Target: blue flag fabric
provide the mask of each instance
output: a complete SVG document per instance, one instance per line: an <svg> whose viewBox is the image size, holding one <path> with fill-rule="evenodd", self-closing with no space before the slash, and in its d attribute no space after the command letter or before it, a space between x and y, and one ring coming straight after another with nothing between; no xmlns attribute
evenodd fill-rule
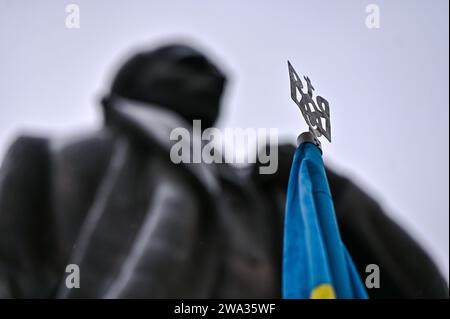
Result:
<svg viewBox="0 0 450 319"><path fill-rule="evenodd" d="M290 174L286 203L283 258L282 289L282 298L311 298L315 299L330 298L360 298L365 299L369 297L353 262L341 239L320 149L314 143L302 143L296 150Z"/></svg>

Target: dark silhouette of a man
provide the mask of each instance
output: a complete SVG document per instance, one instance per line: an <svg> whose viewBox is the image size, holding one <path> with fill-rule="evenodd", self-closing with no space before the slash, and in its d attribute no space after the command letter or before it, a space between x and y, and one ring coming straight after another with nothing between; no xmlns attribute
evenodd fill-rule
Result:
<svg viewBox="0 0 450 319"><path fill-rule="evenodd" d="M0 297L41 298L141 298L164 297L193 298L260 298L280 296L283 216L287 180L294 147L289 145L280 146L279 171L273 175L259 175L255 164L254 173L246 174L225 164L174 164L169 157L170 146L169 133L175 127L189 127L194 119L201 119L203 128L212 126L218 117L225 77L221 70L202 53L186 45L168 45L153 50L136 54L121 67L113 81L110 93L102 101L105 125L93 134L68 139L21 136L13 143L4 160L0 173ZM363 277L367 264L377 264L381 271L381 288L369 290L370 297L449 297L446 283L422 249L399 227L386 217L377 204L350 181L328 170L329 179L343 238ZM80 288L66 287L66 266L76 264L80 270Z"/></svg>

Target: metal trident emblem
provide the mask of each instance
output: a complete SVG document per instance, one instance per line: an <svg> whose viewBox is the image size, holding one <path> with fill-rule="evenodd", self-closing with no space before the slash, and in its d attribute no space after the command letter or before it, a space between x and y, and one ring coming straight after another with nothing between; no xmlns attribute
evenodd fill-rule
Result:
<svg viewBox="0 0 450 319"><path fill-rule="evenodd" d="M299 108L311 132L319 144L320 144L318 137L325 136L330 143L331 141L331 126L330 119L329 104L327 100L320 96L316 96L316 101L314 101L313 96L314 87L313 87L309 78L305 76L304 79L306 82L306 92L304 92L304 87L300 78L288 60L288 66L290 79L291 97Z"/></svg>

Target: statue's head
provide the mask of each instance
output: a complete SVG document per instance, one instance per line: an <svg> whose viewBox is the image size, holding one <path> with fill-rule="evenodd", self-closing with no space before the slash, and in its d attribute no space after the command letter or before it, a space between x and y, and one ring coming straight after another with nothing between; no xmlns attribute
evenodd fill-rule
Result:
<svg viewBox="0 0 450 319"><path fill-rule="evenodd" d="M154 104L171 109L191 123L195 119L201 119L203 128L212 126L219 115L220 102L225 82L225 75L204 54L188 46L175 44L161 47L154 50L139 53L130 58L119 70L112 83L111 93L133 100Z"/></svg>

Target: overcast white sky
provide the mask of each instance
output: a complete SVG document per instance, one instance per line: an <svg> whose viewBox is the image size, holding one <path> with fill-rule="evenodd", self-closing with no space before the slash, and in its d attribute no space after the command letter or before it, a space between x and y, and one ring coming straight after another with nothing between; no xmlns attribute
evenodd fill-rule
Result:
<svg viewBox="0 0 450 319"><path fill-rule="evenodd" d="M278 127L282 136L292 140L306 127L296 106L290 99L286 59L290 60L299 73L310 76L317 93L329 101L332 114L333 144L323 143L326 161L367 189L386 209L390 214L425 246L448 279L449 264L449 83L448 0L424 1L349 1L192 1L188 0L172 1L26 1L0 0L0 158L15 135L25 131L60 136L99 126L97 101L108 85L110 76L120 61L137 46L150 46L158 42L181 37L193 40L223 64L230 76L223 113L219 124L223 127ZM81 29L65 28L65 6L70 3L79 4ZM365 7L371 3L380 5L380 29L367 29Z"/></svg>

